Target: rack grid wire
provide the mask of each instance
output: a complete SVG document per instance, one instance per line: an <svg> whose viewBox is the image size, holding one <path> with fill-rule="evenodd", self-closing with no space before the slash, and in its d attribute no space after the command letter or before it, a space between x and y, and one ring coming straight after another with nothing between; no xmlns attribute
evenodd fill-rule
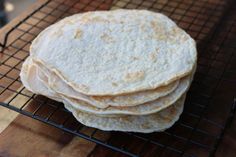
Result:
<svg viewBox="0 0 236 157"><path fill-rule="evenodd" d="M107 0L45 0L45 2L13 27L7 31L2 41L0 41L0 47L1 51L0 56L1 60L0 71L0 105L60 129L98 144L91 154L95 153L99 154L101 149L110 148L102 155L106 156L166 156L170 157L181 156L187 157L204 156L214 156L226 129L232 120L235 112L235 103L232 89L229 88L235 86L236 74L236 29L236 5L235 1L207 0ZM101 10L120 9L118 8L135 9L146 9L157 12L161 12L171 18L181 27L185 30L197 41L198 53L198 66L196 74L186 99L184 111L179 120L174 126L163 132L146 134L123 132L107 132L84 126L75 120L70 112L65 109L62 104L39 95L36 95L28 91L23 87L19 77L19 73L23 62L29 54L29 47L33 39L46 27L65 17L76 13L95 10Z"/></svg>

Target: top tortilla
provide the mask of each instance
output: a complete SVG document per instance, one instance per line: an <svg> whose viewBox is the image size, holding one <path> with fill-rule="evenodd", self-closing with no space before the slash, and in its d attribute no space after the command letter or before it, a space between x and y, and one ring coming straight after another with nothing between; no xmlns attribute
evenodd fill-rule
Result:
<svg viewBox="0 0 236 157"><path fill-rule="evenodd" d="M117 10L113 11L101 11L89 12L81 14L77 14L66 18L51 26L44 30L33 42L30 49L31 56L38 59L54 71L77 91L86 95L93 95L97 96L108 95L117 95L153 89L166 85L187 75L191 72L196 61L196 49L195 42L186 32L181 29L171 20L167 17L161 14L143 10Z"/></svg>

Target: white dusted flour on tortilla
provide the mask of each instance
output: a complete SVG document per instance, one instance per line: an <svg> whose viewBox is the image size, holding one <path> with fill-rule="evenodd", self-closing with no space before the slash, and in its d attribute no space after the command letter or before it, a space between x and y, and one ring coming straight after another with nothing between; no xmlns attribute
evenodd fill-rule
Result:
<svg viewBox="0 0 236 157"><path fill-rule="evenodd" d="M171 20L167 17L161 14L143 10L116 10L114 11L103 11L89 12L68 17L53 25L44 30L33 42L31 46L31 56L40 60L57 74L77 91L87 95L115 95L153 89L170 83L189 74L193 68L196 61L196 50L194 40Z"/></svg>
<svg viewBox="0 0 236 157"><path fill-rule="evenodd" d="M85 113L78 110L69 104L65 104L65 106L68 110L72 112L75 118L81 123L87 126L94 127L102 130L111 131L120 131L139 132L148 133L156 131L163 131L168 128L172 126L179 118L179 117L183 110L185 95L184 95L171 106L159 112L153 114L141 116L134 116L112 117L102 117L92 114Z"/></svg>

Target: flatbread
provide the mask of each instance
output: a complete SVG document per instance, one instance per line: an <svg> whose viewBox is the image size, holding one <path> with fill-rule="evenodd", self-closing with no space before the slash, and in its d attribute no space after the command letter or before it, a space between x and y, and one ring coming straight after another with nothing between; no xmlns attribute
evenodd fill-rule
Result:
<svg viewBox="0 0 236 157"><path fill-rule="evenodd" d="M188 89L190 85L191 81L191 76L186 76L180 80L180 82L177 88L171 93L166 96L160 98L156 100L139 105L130 107L117 107L111 106L104 109L95 107L83 101L80 101L76 99L72 99L62 95L60 95L66 103L70 104L75 108L84 112L95 114L108 115L120 114L131 115L146 115L158 112L170 106L178 100Z"/></svg>
<svg viewBox="0 0 236 157"><path fill-rule="evenodd" d="M134 106L138 105L155 100L161 97L165 96L174 91L177 87L179 83L179 80L173 82L166 86L160 87L156 89L139 92L136 92L131 94L112 96L88 96L80 93L76 91L65 82L57 76L57 74L50 70L44 65L38 62L34 62L35 66L39 67L38 68L38 76L41 81L47 86L57 93L58 93L67 97L80 100L89 103L89 104L99 108L106 108L110 106Z"/></svg>
<svg viewBox="0 0 236 157"><path fill-rule="evenodd" d="M22 68L20 74L21 80L24 86L33 93L43 95L60 102L62 102L62 99L53 91L46 86L45 86L43 82L42 82L37 78L38 68L33 64L31 59L28 59L23 63Z"/></svg>
<svg viewBox="0 0 236 157"><path fill-rule="evenodd" d="M37 76L37 69L35 65L31 63L32 68L32 72L30 74L28 71L28 76L26 77L26 81L22 81L28 83L30 87L30 89L34 89L33 92L47 96L56 100L59 99L59 101L63 100L66 103L68 103L72 105L77 109L81 110L81 111L94 114L105 115L112 115L116 114L121 115L121 114L136 115L145 115L154 113L164 109L171 105L176 101L186 92L190 85L191 81L191 75L181 79L179 84L178 86L173 92L166 96L160 98L151 102L149 102L139 105L131 107L113 107L111 106L104 109L95 107L83 101L77 100L78 99L73 99L57 93L52 90L44 84L41 81ZM31 66L26 66L29 67Z"/></svg>
<svg viewBox="0 0 236 157"><path fill-rule="evenodd" d="M163 131L168 128L172 126L179 118L183 110L184 105L185 95L184 95L175 103L171 106L159 112L153 114L141 116L134 116L112 117L102 117L92 114L85 113L75 108L71 105L69 104L65 104L65 107L72 112L75 118L81 123L87 126L97 128L101 130L110 131L120 131L137 132L148 133L152 132Z"/></svg>
<svg viewBox="0 0 236 157"><path fill-rule="evenodd" d="M36 58L53 71L57 73L63 80L77 91L86 95L93 95L97 96L108 95L117 95L153 89L170 84L172 82L190 74L196 61L196 47L195 42L187 33L177 26L174 22L164 15L144 10L117 10L113 11L99 11L77 14L66 18L44 30L33 42L30 48L30 55Z"/></svg>

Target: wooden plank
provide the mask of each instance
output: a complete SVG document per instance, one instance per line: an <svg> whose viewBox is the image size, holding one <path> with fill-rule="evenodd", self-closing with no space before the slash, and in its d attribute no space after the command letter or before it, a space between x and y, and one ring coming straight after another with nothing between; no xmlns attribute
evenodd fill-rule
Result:
<svg viewBox="0 0 236 157"><path fill-rule="evenodd" d="M40 157L48 156L53 157L86 157L94 148L96 144L80 138L79 137L75 137L69 134L65 133L60 130L27 117L20 115L0 134L0 156L14 156L25 157L29 156Z"/></svg>
<svg viewBox="0 0 236 157"><path fill-rule="evenodd" d="M18 114L18 113L12 111L4 107L0 106L0 133L15 119Z"/></svg>

